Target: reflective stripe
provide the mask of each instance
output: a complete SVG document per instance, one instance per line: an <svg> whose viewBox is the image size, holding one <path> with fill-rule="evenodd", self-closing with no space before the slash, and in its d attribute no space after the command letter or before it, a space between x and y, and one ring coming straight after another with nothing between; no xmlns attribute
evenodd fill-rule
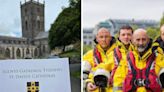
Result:
<svg viewBox="0 0 164 92"><path fill-rule="evenodd" d="M118 90L122 90L122 87L113 87L113 92L117 92Z"/></svg>
<svg viewBox="0 0 164 92"><path fill-rule="evenodd" d="M150 70L154 69L155 67L155 62L156 61L152 62L151 67L150 65Z"/></svg>
<svg viewBox="0 0 164 92"><path fill-rule="evenodd" d="M93 53L94 56L96 60L96 62L95 60L96 64L100 64L102 61L101 55L99 51L98 52L98 48L95 47Z"/></svg>

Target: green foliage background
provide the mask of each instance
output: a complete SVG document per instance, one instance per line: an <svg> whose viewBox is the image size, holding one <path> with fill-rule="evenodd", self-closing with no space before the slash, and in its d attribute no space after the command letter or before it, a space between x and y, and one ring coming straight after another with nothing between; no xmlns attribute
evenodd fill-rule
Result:
<svg viewBox="0 0 164 92"><path fill-rule="evenodd" d="M70 0L70 4L69 7L63 9L63 11L62 11L54 22L51 26L49 33L49 43L50 49L54 49L57 46L63 47L63 51L64 50L66 45L68 45L73 44L81 40L80 37L81 39L81 0Z"/></svg>

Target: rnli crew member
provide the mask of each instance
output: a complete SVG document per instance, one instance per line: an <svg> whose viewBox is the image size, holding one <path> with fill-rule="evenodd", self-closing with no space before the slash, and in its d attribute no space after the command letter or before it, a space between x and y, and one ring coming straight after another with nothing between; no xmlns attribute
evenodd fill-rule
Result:
<svg viewBox="0 0 164 92"><path fill-rule="evenodd" d="M124 74L120 76L114 76L114 79L113 84L114 82L114 87L118 87L116 91L115 89L114 92L160 92L162 91L162 87L160 82L159 79L158 75L160 71L164 66L164 58L162 54L158 53L152 49L153 47L153 43L150 39L146 33L146 30L142 29L137 29L133 34L132 41L135 47L135 49L134 51L130 51L127 55L126 64L121 67L120 65L117 70L121 70L126 72L125 77ZM122 78L122 80L117 80L117 78L120 79ZM120 72L119 71L115 71L118 72ZM121 88L122 86L122 90Z"/></svg>
<svg viewBox="0 0 164 92"><path fill-rule="evenodd" d="M131 41L133 30L130 26L126 25L121 27L119 32L118 37L116 44L118 46L107 56L110 57L108 61L103 63L106 63L104 64L106 65L102 64L97 67L100 68L104 67L102 68L105 68L104 71L107 70L108 70L109 73L110 70L110 77L111 77L108 82L109 82L109 87L111 87L113 78L115 71L116 70L119 63L123 56L123 58L126 58L126 54L129 50L133 50L133 44L132 46ZM93 82L88 82L87 88L89 92L91 92L91 91L95 90L95 85ZM112 89L108 89L105 91L110 92L114 92L110 90ZM109 74L107 72L103 72L107 74L104 74L105 75ZM100 69L101 71L100 75L101 74L103 74L102 71L102 70ZM95 70L98 71L99 71L99 69ZM97 73L96 71L95 76ZM93 79L92 77L91 79ZM92 88L93 86L94 88Z"/></svg>
<svg viewBox="0 0 164 92"><path fill-rule="evenodd" d="M82 63L83 67L82 65L83 69L82 67L83 71L83 75L89 74L90 72L92 73L88 76L89 77L85 76L84 81L89 78L92 78L93 76L93 74L92 74L95 70L97 65L104 62L109 61L107 60L111 57L108 57L108 55L116 46L115 41L116 41L114 37L111 36L110 31L109 29L103 27L103 28L98 29L96 36L95 43L97 44L93 47L95 48L89 51L85 54L84 54ZM96 86L94 86L90 85L90 89L88 90L95 90L96 88ZM85 87L85 82L84 85Z"/></svg>
<svg viewBox="0 0 164 92"><path fill-rule="evenodd" d="M155 43L158 43L159 45L157 49L158 52L162 54L163 54L164 50L164 26L163 24L160 28L160 35L155 41Z"/></svg>

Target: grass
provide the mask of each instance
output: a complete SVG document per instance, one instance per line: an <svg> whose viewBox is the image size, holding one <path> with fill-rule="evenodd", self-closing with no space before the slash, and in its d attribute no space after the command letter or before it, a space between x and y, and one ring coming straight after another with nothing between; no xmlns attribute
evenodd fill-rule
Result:
<svg viewBox="0 0 164 92"><path fill-rule="evenodd" d="M77 78L81 78L81 72L79 70L78 72L74 72L70 74L71 76Z"/></svg>
<svg viewBox="0 0 164 92"><path fill-rule="evenodd" d="M80 58L81 53L79 53L81 52L75 49L74 49L72 50L71 50L64 52L59 55L61 57L67 57L74 58L75 57Z"/></svg>

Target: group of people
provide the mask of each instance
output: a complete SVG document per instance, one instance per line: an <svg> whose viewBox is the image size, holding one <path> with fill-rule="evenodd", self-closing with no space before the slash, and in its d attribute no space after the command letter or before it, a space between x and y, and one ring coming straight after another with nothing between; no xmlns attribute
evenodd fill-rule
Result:
<svg viewBox="0 0 164 92"><path fill-rule="evenodd" d="M118 33L118 37L116 38L112 37L110 33L110 30L106 28L102 28L98 29L97 33L95 36L95 45L93 49L84 54L82 63L84 87L87 92L101 92L100 89L101 88L107 92L160 92L164 91L164 57L163 53L164 49L164 26L163 24L160 28L160 36L154 41L149 37L146 30L141 28L134 30L133 31L132 27L126 25L121 27Z"/></svg>

